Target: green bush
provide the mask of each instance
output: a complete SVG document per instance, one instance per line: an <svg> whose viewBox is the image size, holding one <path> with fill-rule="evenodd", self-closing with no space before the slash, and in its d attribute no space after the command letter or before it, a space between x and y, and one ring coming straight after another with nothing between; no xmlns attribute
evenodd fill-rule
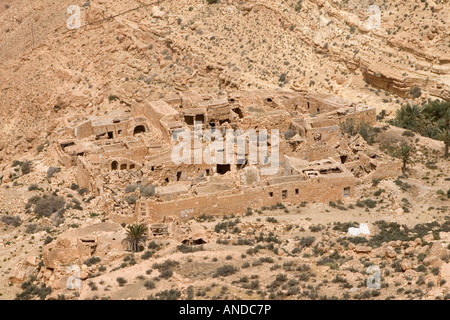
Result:
<svg viewBox="0 0 450 320"><path fill-rule="evenodd" d="M148 290L150 290L156 288L155 282L150 280L147 280L144 284L145 288Z"/></svg>
<svg viewBox="0 0 450 320"><path fill-rule="evenodd" d="M302 237L300 240L300 248L302 249L306 247L310 247L314 242L315 241L315 237L311 236L306 236L308 237Z"/></svg>
<svg viewBox="0 0 450 320"><path fill-rule="evenodd" d="M182 244L177 246L177 251L184 253L191 253L199 251L203 251L204 250L203 246L199 245L199 246L188 245L186 244Z"/></svg>
<svg viewBox="0 0 450 320"><path fill-rule="evenodd" d="M229 276L237 272L238 270L234 266L230 265L225 265L223 266L218 268L213 276L213 277L217 277L221 276L224 277Z"/></svg>
<svg viewBox="0 0 450 320"><path fill-rule="evenodd" d="M176 300L181 296L181 292L179 290L173 289L169 289L171 290L165 290L161 292L156 293L155 296L151 295L148 298L148 300ZM212 0L207 0L210 1L214 1ZM214 0L216 1L218 0Z"/></svg>
<svg viewBox="0 0 450 320"><path fill-rule="evenodd" d="M121 287L125 285L127 282L127 280L122 277L118 277L117 279L116 277L116 280Z"/></svg>
<svg viewBox="0 0 450 320"><path fill-rule="evenodd" d="M84 264L88 266L94 265L99 263L102 260L98 257L92 256L94 257L91 257L84 261Z"/></svg>

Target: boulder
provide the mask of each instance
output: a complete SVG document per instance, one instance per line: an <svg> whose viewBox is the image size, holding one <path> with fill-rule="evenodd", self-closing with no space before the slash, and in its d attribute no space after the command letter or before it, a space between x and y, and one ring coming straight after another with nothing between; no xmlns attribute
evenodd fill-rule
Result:
<svg viewBox="0 0 450 320"><path fill-rule="evenodd" d="M439 257L435 255L429 255L423 260L423 264L427 266L433 267L440 266L443 264L443 261L439 259Z"/></svg>
<svg viewBox="0 0 450 320"><path fill-rule="evenodd" d="M28 256L25 261L27 265L33 266L37 266L38 262L38 258L35 256Z"/></svg>
<svg viewBox="0 0 450 320"><path fill-rule="evenodd" d="M408 259L403 259L401 263L402 270L405 271L411 269L413 269L413 263Z"/></svg>
<svg viewBox="0 0 450 320"><path fill-rule="evenodd" d="M430 250L430 255L434 255L438 257L443 260L449 259L448 258L449 256L448 249L444 248L440 242L435 242L432 246Z"/></svg>
<svg viewBox="0 0 450 320"><path fill-rule="evenodd" d="M357 245L355 248L355 252L360 253L367 253L371 252L372 248L369 246Z"/></svg>
<svg viewBox="0 0 450 320"><path fill-rule="evenodd" d="M394 249L390 246L389 246L385 249L385 253L388 258L394 258L398 255L397 254Z"/></svg>
<svg viewBox="0 0 450 320"><path fill-rule="evenodd" d="M23 282L23 281L25 277L25 271L17 267L11 272L11 273L9 277L9 282L14 283L19 283Z"/></svg>
<svg viewBox="0 0 450 320"><path fill-rule="evenodd" d="M75 262L80 256L78 250L74 248L49 248L44 251L43 255L44 261L45 266L52 269L59 265L66 265Z"/></svg>

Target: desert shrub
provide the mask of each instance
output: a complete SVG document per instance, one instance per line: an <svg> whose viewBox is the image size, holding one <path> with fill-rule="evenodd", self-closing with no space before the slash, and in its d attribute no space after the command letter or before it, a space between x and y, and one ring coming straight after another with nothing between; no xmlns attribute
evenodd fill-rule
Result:
<svg viewBox="0 0 450 320"><path fill-rule="evenodd" d="M347 118L345 122L341 123L340 128L341 132L345 134L347 134L351 136L355 136L356 134L360 134L363 139L369 144L373 144L376 136L379 132L379 129L372 126L368 123L364 122L356 126L353 119L351 118Z"/></svg>
<svg viewBox="0 0 450 320"><path fill-rule="evenodd" d="M284 133L284 137L287 141L288 140L295 136L296 132L294 130L290 129L289 129L285 132Z"/></svg>
<svg viewBox="0 0 450 320"><path fill-rule="evenodd" d="M162 246L158 244L153 240L148 244L147 248L151 250L158 251L161 247Z"/></svg>
<svg viewBox="0 0 450 320"><path fill-rule="evenodd" d="M356 222L347 222L343 223L339 222L335 222L334 225L333 230L339 230L337 231L347 232L350 227L354 227L355 228L359 227L359 224Z"/></svg>
<svg viewBox="0 0 450 320"><path fill-rule="evenodd" d="M139 198L135 195L130 195L132 196L127 196L126 195L125 200L128 204L132 205L136 204L136 203L138 199Z"/></svg>
<svg viewBox="0 0 450 320"><path fill-rule="evenodd" d="M49 167L47 171L47 178L49 178L49 179L53 177L53 175L59 172L60 172L60 168L58 167Z"/></svg>
<svg viewBox="0 0 450 320"><path fill-rule="evenodd" d="M55 213L60 212L64 210L65 203L65 199L62 197L53 194L51 195L45 196L36 201L34 211L37 216L41 217L43 216L48 217Z"/></svg>
<svg viewBox="0 0 450 320"><path fill-rule="evenodd" d="M70 187L70 189L74 191L79 190L79 185L75 183L72 183Z"/></svg>
<svg viewBox="0 0 450 320"><path fill-rule="evenodd" d="M148 290L154 289L156 286L154 282L155 281L147 280L144 284L145 288Z"/></svg>
<svg viewBox="0 0 450 320"><path fill-rule="evenodd" d="M138 185L136 184L131 184L126 187L124 192L126 193L130 193L135 191L138 187Z"/></svg>
<svg viewBox="0 0 450 320"><path fill-rule="evenodd" d="M279 243L281 242L278 238L273 232L268 232L270 233L266 236L265 237L263 232L261 232L259 236L256 238L257 242L277 243Z"/></svg>
<svg viewBox="0 0 450 320"><path fill-rule="evenodd" d="M10 226L16 227L20 226L22 222L20 217L18 216L14 216L4 215L1 217L1 221L6 224Z"/></svg>
<svg viewBox="0 0 450 320"><path fill-rule="evenodd" d="M382 189L378 189L378 190L374 192L374 196L379 196L386 190Z"/></svg>
<svg viewBox="0 0 450 320"><path fill-rule="evenodd" d="M34 283L36 279L35 278L31 278L31 279L21 284L22 292L18 294L17 294L15 299L18 300L30 300L36 297L37 297L42 300L44 300L52 291L52 289L44 284L42 284L39 286L34 284Z"/></svg>
<svg viewBox="0 0 450 320"><path fill-rule="evenodd" d="M249 239L244 239L240 238L235 242L234 241L233 245L253 245L254 243L253 241Z"/></svg>
<svg viewBox="0 0 450 320"><path fill-rule="evenodd" d="M39 188L38 184L31 184L28 188L29 192L30 191L38 190Z"/></svg>
<svg viewBox="0 0 450 320"><path fill-rule="evenodd" d="M25 232L29 234L31 234L36 233L39 228L37 224L28 224L26 227L26 228Z"/></svg>
<svg viewBox="0 0 450 320"><path fill-rule="evenodd" d="M125 285L127 282L127 280L122 277L118 277L117 279L116 277L116 280L121 287Z"/></svg>
<svg viewBox="0 0 450 320"><path fill-rule="evenodd" d="M300 244L299 242L301 249L302 249L306 247L310 247L314 242L315 241L315 237L311 236L306 236L308 237L302 237L300 240Z"/></svg>
<svg viewBox="0 0 450 320"><path fill-rule="evenodd" d="M377 202L371 199L366 199L361 201L366 207L371 208L375 208Z"/></svg>
<svg viewBox="0 0 450 320"><path fill-rule="evenodd" d="M117 100L118 98L116 95L110 94L108 97L109 102L111 102Z"/></svg>
<svg viewBox="0 0 450 320"><path fill-rule="evenodd" d="M285 73L281 73L278 81L282 83L285 83L287 79L287 73L283 72Z"/></svg>
<svg viewBox="0 0 450 320"><path fill-rule="evenodd" d="M369 241L368 244L373 247L379 247L382 243L387 242L400 240L402 241L406 241L410 240L408 233L409 229L405 226L402 226L394 222L389 223L383 220L381 220L374 223L379 229L379 233L374 235Z"/></svg>
<svg viewBox="0 0 450 320"><path fill-rule="evenodd" d="M309 226L309 230L312 232L319 232L321 231L326 227L319 224L317 225L313 225Z"/></svg>
<svg viewBox="0 0 450 320"><path fill-rule="evenodd" d="M203 246L200 245L198 246L183 244L177 246L177 251L184 253L191 253L199 251L203 251L204 250Z"/></svg>
<svg viewBox="0 0 450 320"><path fill-rule="evenodd" d="M51 243L54 239L52 237L48 236L44 239L44 245Z"/></svg>
<svg viewBox="0 0 450 320"><path fill-rule="evenodd" d="M171 290L166 290L156 293L155 296L151 295L146 299L150 300L176 300L181 296L181 292L179 290L173 289L169 289ZM216 0L207 0L210 1L218 1Z"/></svg>
<svg viewBox="0 0 450 320"><path fill-rule="evenodd" d="M141 196L146 197L151 197L155 196L155 186L153 185L149 185L145 186L141 186L139 187L140 193Z"/></svg>
<svg viewBox="0 0 450 320"><path fill-rule="evenodd" d="M150 258L151 256L152 258L153 252L151 251L147 251L141 255L141 259L146 260Z"/></svg>
<svg viewBox="0 0 450 320"><path fill-rule="evenodd" d="M239 219L234 219L236 220L231 220L218 223L214 228L214 231L218 233L220 233L221 230L225 230L226 231L235 227L240 221Z"/></svg>
<svg viewBox="0 0 450 320"><path fill-rule="evenodd" d="M207 0L207 3L210 4L216 4L220 1L218 0Z"/></svg>
<svg viewBox="0 0 450 320"><path fill-rule="evenodd" d="M200 222L204 222L206 221L210 222L215 220L214 216L205 214L203 214L199 216L196 219L196 221Z"/></svg>
<svg viewBox="0 0 450 320"><path fill-rule="evenodd" d="M179 264L178 262L174 260L169 259L160 264L155 263L153 266L153 268L158 270L161 271L165 269L167 269L178 266Z"/></svg>
<svg viewBox="0 0 450 320"><path fill-rule="evenodd" d="M278 222L276 218L272 217L268 217L267 216L266 221L272 223L277 223Z"/></svg>
<svg viewBox="0 0 450 320"><path fill-rule="evenodd" d="M418 87L415 87L411 88L410 92L409 92L413 98L417 98L421 96L422 93L420 88Z"/></svg>
<svg viewBox="0 0 450 320"><path fill-rule="evenodd" d="M93 291L97 291L98 289L97 285L93 282L91 280L88 284L92 292Z"/></svg>
<svg viewBox="0 0 450 320"><path fill-rule="evenodd" d="M102 260L98 257L92 256L94 257L91 257L84 261L84 264L88 266L94 265L99 263Z"/></svg>
<svg viewBox="0 0 450 320"><path fill-rule="evenodd" d="M214 274L213 277L218 277L220 276L225 277L233 274L237 272L238 270L234 266L230 265L225 265L223 266L218 268Z"/></svg>
<svg viewBox="0 0 450 320"><path fill-rule="evenodd" d="M23 175L29 174L31 171L31 163L30 161L27 161L23 162L20 168Z"/></svg>
<svg viewBox="0 0 450 320"><path fill-rule="evenodd" d="M173 271L170 269L163 269L165 270L160 270L160 273L159 278L164 279L168 279L173 276Z"/></svg>

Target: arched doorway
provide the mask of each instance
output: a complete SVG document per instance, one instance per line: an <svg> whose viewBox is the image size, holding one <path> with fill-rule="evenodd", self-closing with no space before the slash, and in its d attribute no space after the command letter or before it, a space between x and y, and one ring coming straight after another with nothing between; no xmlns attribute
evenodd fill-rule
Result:
<svg viewBox="0 0 450 320"><path fill-rule="evenodd" d="M112 161L111 165L111 169L113 170L117 170L118 166L118 162L116 161Z"/></svg>
<svg viewBox="0 0 450 320"><path fill-rule="evenodd" d="M139 125L135 127L133 134L134 135L141 133L145 133L146 131L145 126L143 125Z"/></svg>

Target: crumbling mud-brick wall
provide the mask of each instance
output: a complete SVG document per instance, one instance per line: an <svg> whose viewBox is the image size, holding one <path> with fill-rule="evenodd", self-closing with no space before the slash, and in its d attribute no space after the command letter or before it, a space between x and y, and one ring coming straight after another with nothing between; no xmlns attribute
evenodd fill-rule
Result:
<svg viewBox="0 0 450 320"><path fill-rule="evenodd" d="M304 201L309 202L313 201L324 202L342 200L347 197L354 197L354 176L347 172L344 174L332 174L325 176L298 181L293 181L255 188L245 188L239 193L227 193L196 196L161 202L153 200L148 200L146 209L147 217L150 221L160 221L166 216L174 217L178 219L185 217L198 216L202 214L217 215L244 214L248 207L257 208L275 205L280 202L299 204ZM138 218L145 218L141 216Z"/></svg>

